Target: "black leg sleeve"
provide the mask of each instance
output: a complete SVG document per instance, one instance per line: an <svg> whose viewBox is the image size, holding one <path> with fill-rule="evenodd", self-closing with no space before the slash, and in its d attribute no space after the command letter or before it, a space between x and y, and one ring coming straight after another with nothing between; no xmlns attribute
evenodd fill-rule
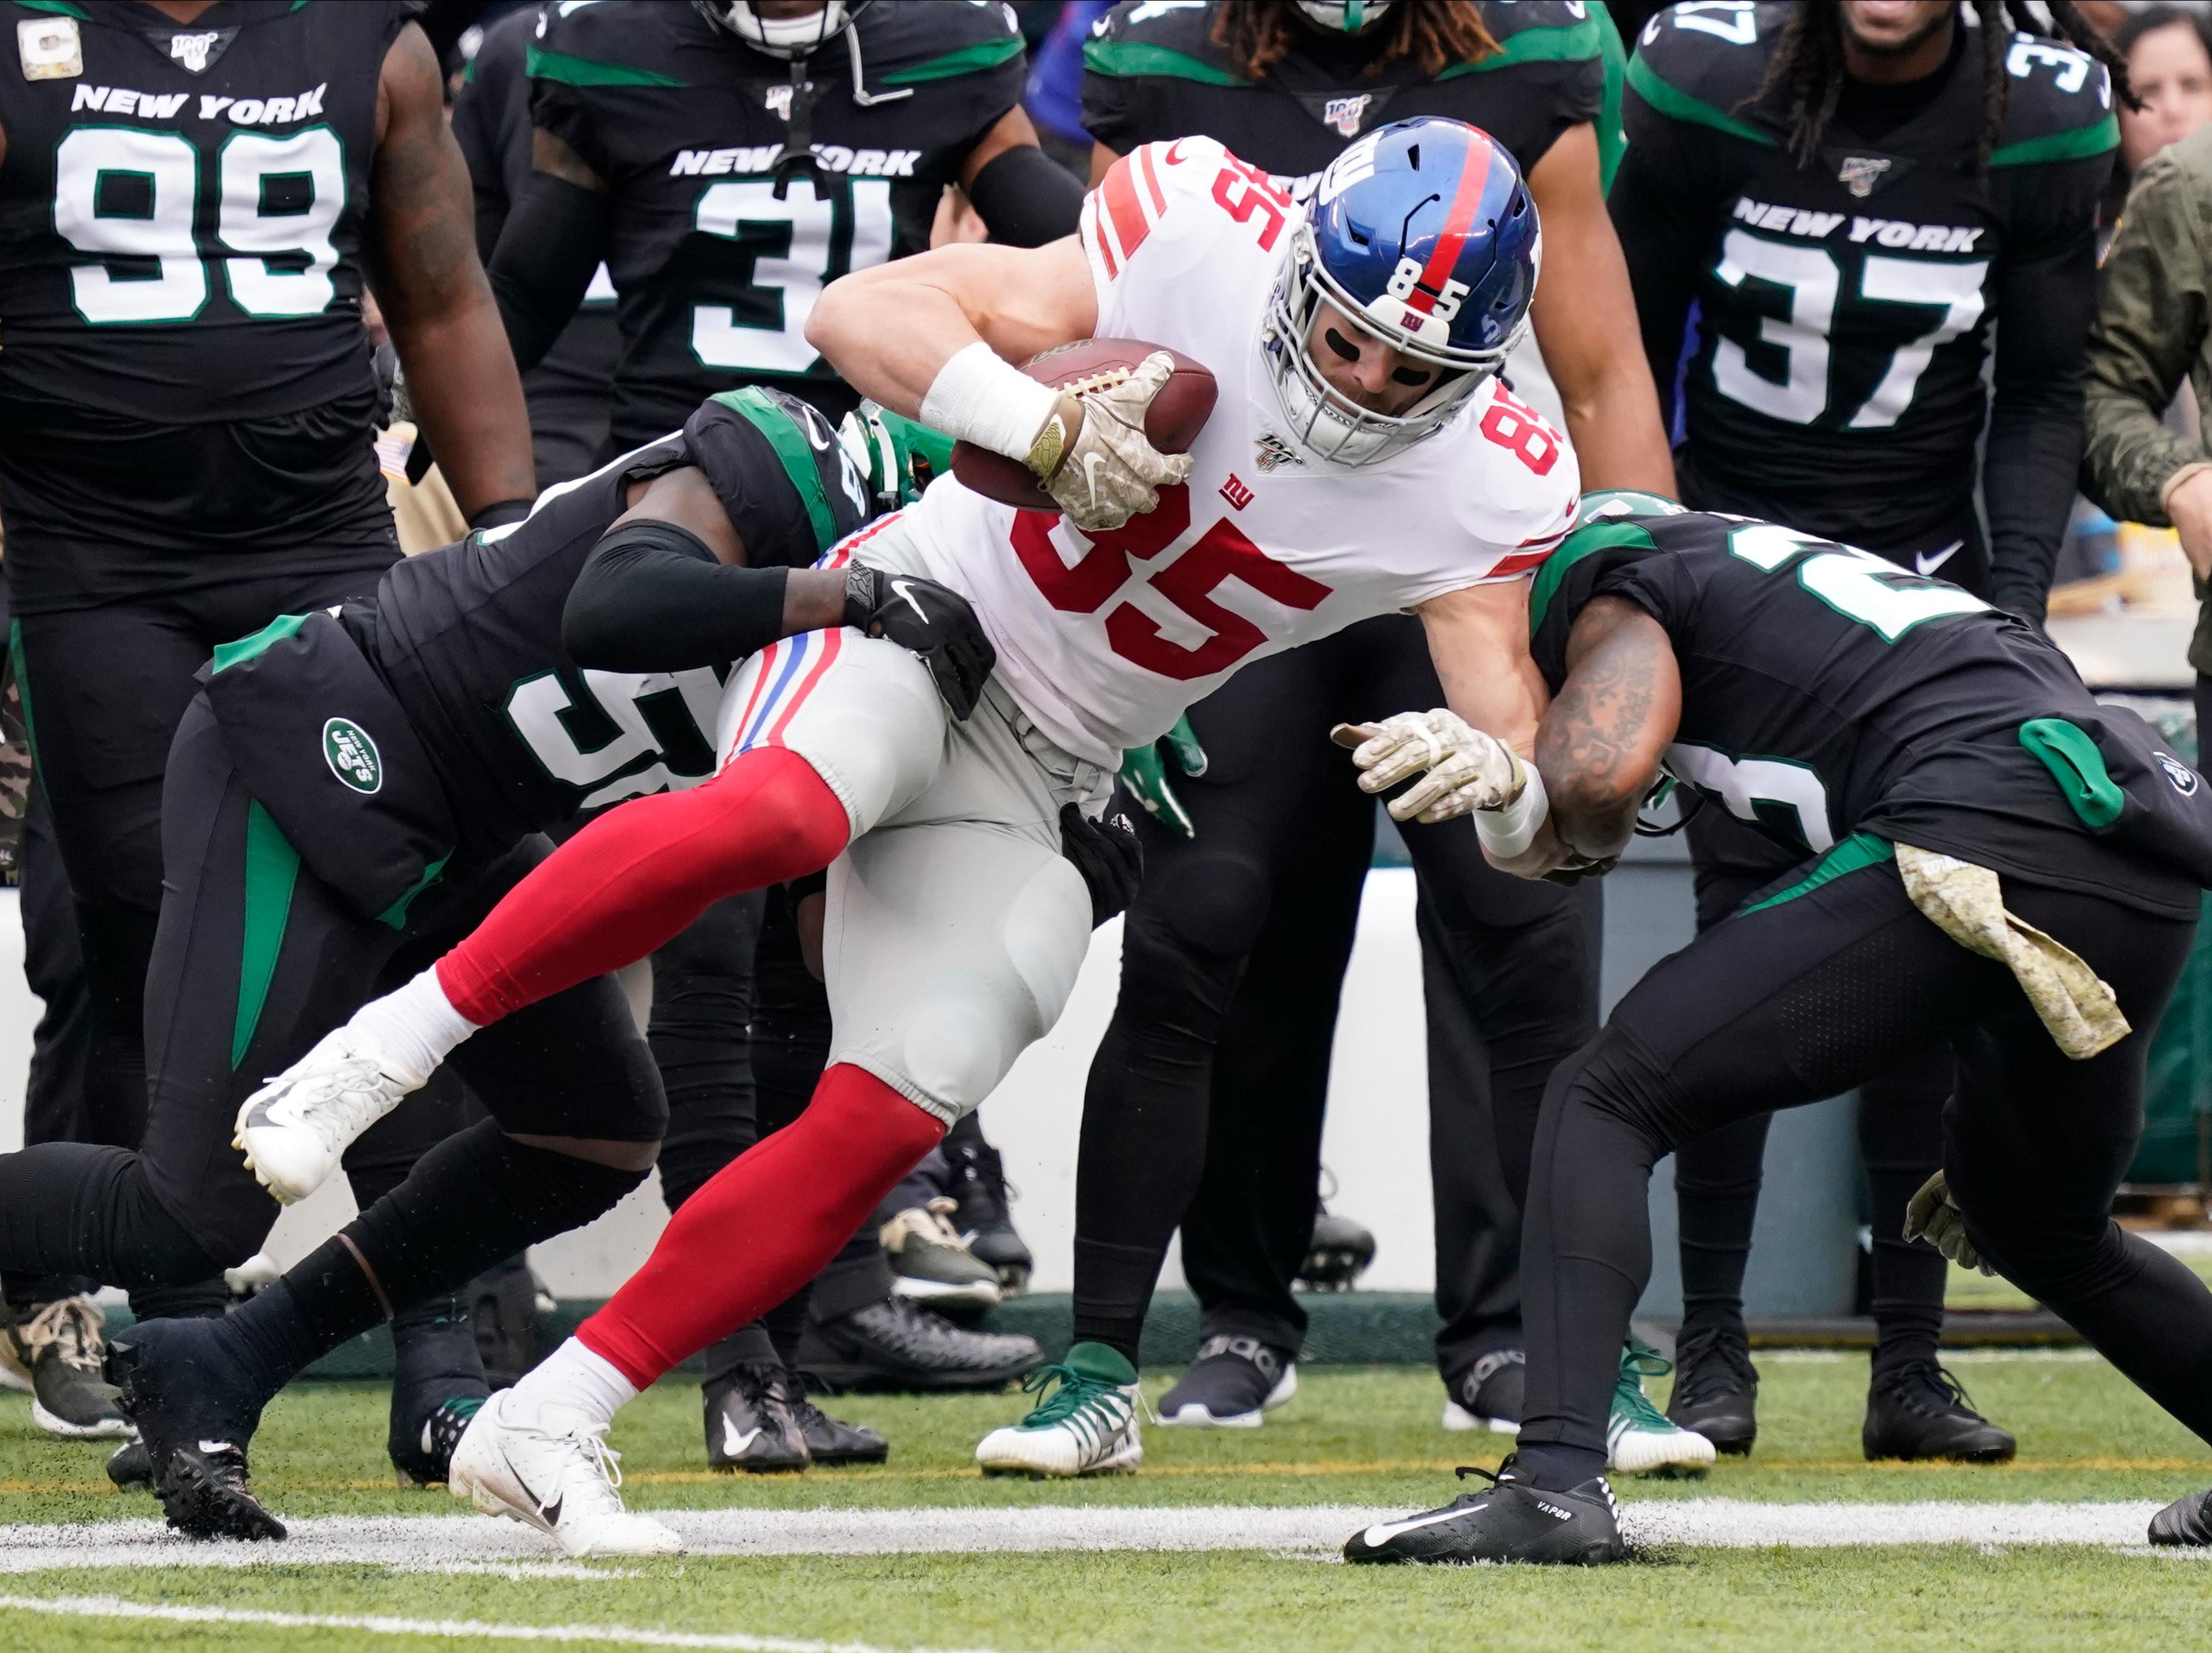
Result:
<svg viewBox="0 0 2212 1653"><path fill-rule="evenodd" d="M1869 1182L1873 1314L1878 1328L1875 1369L1935 1358L1942 1334L1948 1264L1932 1247L1903 1240L1903 1227L1909 1200L1942 1165L1944 1107L1954 1087L1954 1063L1948 1048L1936 1048L1863 1085L1859 1091L1858 1135Z"/></svg>
<svg viewBox="0 0 2212 1653"><path fill-rule="evenodd" d="M663 1193L672 1212L730 1161L754 1145L759 1135L748 1031L752 1018L754 956L759 937L763 892L753 892L718 902L653 957L653 997L647 1037L666 1095L670 1123L659 1162Z"/></svg>
<svg viewBox="0 0 2212 1653"><path fill-rule="evenodd" d="M1204 1174L1182 1216L1183 1271L1200 1302L1203 1335L1251 1336L1295 1355L1302 1346L1308 1315L1291 1288L1311 1243L1331 1057L1341 993L1372 850L1374 805L1354 787L1327 787L1315 800L1297 851L1279 877L1267 916L1221 1028L1212 1073Z"/></svg>

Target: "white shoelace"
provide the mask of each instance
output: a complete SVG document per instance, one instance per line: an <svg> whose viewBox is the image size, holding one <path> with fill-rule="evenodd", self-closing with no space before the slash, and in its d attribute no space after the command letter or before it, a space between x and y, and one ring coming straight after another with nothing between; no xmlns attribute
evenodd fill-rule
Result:
<svg viewBox="0 0 2212 1653"><path fill-rule="evenodd" d="M348 1059L307 1085L296 1086L289 1097L300 1121L314 1130L326 1147L341 1151L392 1106L391 1081L372 1058L358 1057ZM270 1083L279 1082L282 1076L273 1076Z"/></svg>

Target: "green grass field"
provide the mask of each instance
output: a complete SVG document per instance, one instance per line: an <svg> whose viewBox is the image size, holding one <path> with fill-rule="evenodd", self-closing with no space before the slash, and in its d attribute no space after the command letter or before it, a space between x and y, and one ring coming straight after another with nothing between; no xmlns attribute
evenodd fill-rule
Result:
<svg viewBox="0 0 2212 1653"><path fill-rule="evenodd" d="M213 1566L208 1552L125 1528L130 1565L46 1565L103 1535L79 1527L58 1550L26 1551L22 1524L109 1522L151 1514L151 1502L107 1490L99 1449L40 1436L21 1401L0 1402L0 1522L15 1528L0 1550L0 1600L37 1646L392 1647L440 1640L555 1640L605 1645L985 1650L1322 1650L1499 1647L1680 1649L2196 1649L2212 1642L2212 1564L2090 1545L1951 1543L1806 1548L1659 1546L1608 1571L1349 1570L1313 1550L703 1555L646 1564L571 1564L507 1526L520 1566L450 1574L433 1543L386 1562L314 1558L318 1516L447 1516L457 1539L496 1528L437 1492L398 1491L383 1459L384 1395L367 1385L296 1389L272 1407L256 1447L256 1485L302 1536ZM806 1512L972 1509L978 1522L1016 1505L1125 1512L1141 1528L1146 1506L1237 1506L1224 1517L1301 1504L1424 1507L1450 1497L1454 1463L1497 1462L1498 1437L1443 1435L1433 1376L1404 1370L1311 1369L1296 1401L1258 1431L1149 1431L1142 1473L1078 1484L981 1480L968 1457L981 1431L1014 1414L1018 1398L847 1397L836 1406L894 1438L890 1467L733 1480L702 1471L696 1389L664 1384L625 1413L617 1434L634 1504L651 1508ZM2064 1353L1972 1356L1955 1366L1984 1410L2021 1435L2021 1461L1998 1469L1863 1465L1856 1440L1865 1379L1863 1356L1765 1358L1759 1450L1697 1481L1626 1483L1623 1504L1656 1499L1850 1504L2160 1502L2212 1480L2212 1455L2100 1363ZM1869 1540L1885 1537L1878 1507L1862 1513Z"/></svg>

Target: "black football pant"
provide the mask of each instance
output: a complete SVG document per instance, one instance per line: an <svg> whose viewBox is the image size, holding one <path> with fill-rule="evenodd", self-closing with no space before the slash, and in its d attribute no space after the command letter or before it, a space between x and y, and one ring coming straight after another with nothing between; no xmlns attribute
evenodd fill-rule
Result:
<svg viewBox="0 0 2212 1653"><path fill-rule="evenodd" d="M282 612L303 613L373 593L391 553L364 551L358 569L306 574L270 574L140 600L68 611L17 615L9 637L40 781L51 806L52 830L74 899L91 1016L81 1140L127 1149L137 1146L148 1114L143 1031L145 981L162 898L161 796L173 737L198 688L194 678L217 645L252 634Z"/></svg>
<svg viewBox="0 0 2212 1653"><path fill-rule="evenodd" d="M204 1279L258 1251L278 1212L230 1143L241 1102L369 999L404 983L468 933L550 847L539 837L470 866L458 855L447 875L412 903L403 929L361 915L301 862L245 791L204 699L187 711L173 752L161 824L169 886L147 985L149 1102L137 1146L51 1142L0 1158L0 1269L83 1273L140 1293ZM605 976L546 999L469 1039L448 1063L506 1132L635 1141L659 1140L665 1120L658 1080L618 984ZM458 1087L443 1097L416 1095L362 1136L344 1158L357 1206L368 1212L406 1178L414 1162L459 1123ZM498 1250L461 1267L447 1284L455 1287L507 1252Z"/></svg>
<svg viewBox="0 0 2212 1653"><path fill-rule="evenodd" d="M1956 1089L1944 1113L1942 1163L1971 1238L1999 1273L2053 1310L2174 1417L2212 1441L2212 1291L2169 1255L2116 1226L2109 1206L2141 1136L2144 1055L2194 938L2195 920L2159 917L2108 899L2006 880L2007 906L2075 951L2113 988L2133 1033L2086 1062L2064 1058L2008 970L1956 944L1913 908L1886 854L1843 872L1868 841L1854 838L1830 856L1827 882L1786 886L1789 898L1746 908L1653 968L1616 1007L1600 1036L1555 1073L1545 1100L1528 1189L1522 1257L1528 1370L1519 1459L1540 1486L1571 1487L1603 1469L1609 1401L1630 1316L1650 1273L1647 1186L1655 1161L1706 1132L1860 1086L1934 1045L1948 1044L1957 1063Z"/></svg>
<svg viewBox="0 0 2212 1653"><path fill-rule="evenodd" d="M1859 1086L1856 1128L1868 1181L1872 1311L1877 1325L1876 1367L1935 1357L1940 1340L1947 1271L1940 1254L1901 1237L1906 1204L1942 1162L1942 1112L1954 1085L1954 1063L1947 1045L1936 1041ZM1685 1335L1716 1327L1742 1335L1742 1288L1763 1176L1763 1158L1771 1115L1763 1112L1681 1145L1675 1163ZM1692 817L1687 828L1695 874L1698 925L1701 933L1723 921L1799 859L1710 802Z"/></svg>
<svg viewBox="0 0 2212 1653"><path fill-rule="evenodd" d="M1329 726L1443 703L1418 620L1389 616L1245 668L1189 714L1210 763L1203 778L1170 777L1197 829L1187 841L1130 807L1146 848L1146 878L1125 922L1121 997L1087 1085L1077 1188L1076 1335L1113 1343L1132 1356L1169 1238L1182 1225L1184 1268L1201 1301L1206 1333L1242 1333L1297 1351L1307 1318L1290 1287L1310 1241L1330 1052L1341 983L1371 851L1375 801L1358 789L1347 755L1328 740ZM1523 1164L1547 1074L1595 1028L1599 899L1594 885L1572 890L1496 874L1482 860L1472 822L1405 829L1418 875L1430 1029L1431 1167L1437 1222L1440 1363L1449 1375L1518 1338L1517 1210L1500 1170L1502 1146L1517 1139Z"/></svg>

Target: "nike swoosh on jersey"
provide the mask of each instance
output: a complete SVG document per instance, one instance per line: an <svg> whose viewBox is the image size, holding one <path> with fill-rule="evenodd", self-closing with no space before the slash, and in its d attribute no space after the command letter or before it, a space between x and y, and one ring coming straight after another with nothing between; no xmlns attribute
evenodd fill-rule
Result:
<svg viewBox="0 0 2212 1653"><path fill-rule="evenodd" d="M1363 1541L1370 1546L1378 1547L1405 1533L1459 1518L1479 1511L1486 1507L1486 1501L1471 1505L1438 1511L1399 1522L1381 1523L1370 1526L1362 1534Z"/></svg>
<svg viewBox="0 0 2212 1653"><path fill-rule="evenodd" d="M905 580L895 579L890 583L892 591L913 609L919 618L927 623L928 617L912 593L910 583Z"/></svg>
<svg viewBox="0 0 2212 1653"><path fill-rule="evenodd" d="M1916 571L1923 576L1932 575L1961 549L1963 542L1960 540L1935 553L1915 553Z"/></svg>
<svg viewBox="0 0 2212 1653"><path fill-rule="evenodd" d="M733 1457L742 1454L763 1433L762 1426L757 1425L741 1433L736 1430L733 1420L726 1414L723 1419L725 1434L724 1450Z"/></svg>

